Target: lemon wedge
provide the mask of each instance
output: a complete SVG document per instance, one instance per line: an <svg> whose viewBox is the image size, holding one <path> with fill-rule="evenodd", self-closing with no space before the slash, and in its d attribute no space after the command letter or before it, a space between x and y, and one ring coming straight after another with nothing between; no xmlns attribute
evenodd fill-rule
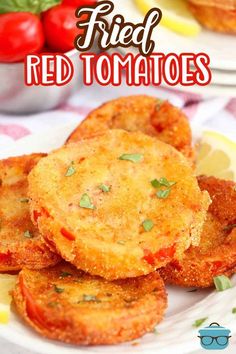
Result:
<svg viewBox="0 0 236 354"><path fill-rule="evenodd" d="M232 141L223 135L219 133L211 131L206 131L203 135L202 139L200 143L197 158L196 172L198 176L202 174L209 176L214 176L223 179L236 181L236 143Z"/></svg>
<svg viewBox="0 0 236 354"><path fill-rule="evenodd" d="M17 276L14 275L0 274L0 324L4 324L8 323L10 314L10 310L11 296L9 292L14 288L16 282Z"/></svg>
<svg viewBox="0 0 236 354"><path fill-rule="evenodd" d="M194 36L198 35L201 30L201 26L199 24L195 19L189 10L187 4L187 0L134 0L136 5L142 13L146 14L151 8L157 7L161 9L163 15L160 24L180 34L187 36Z"/></svg>

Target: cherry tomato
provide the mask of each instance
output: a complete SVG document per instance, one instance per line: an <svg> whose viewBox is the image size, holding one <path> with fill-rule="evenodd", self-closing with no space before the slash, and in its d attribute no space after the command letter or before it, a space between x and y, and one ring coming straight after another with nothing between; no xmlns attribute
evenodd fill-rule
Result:
<svg viewBox="0 0 236 354"><path fill-rule="evenodd" d="M82 30L77 27L76 24L78 22L78 18L75 15L75 9L70 6L59 5L52 8L45 13L43 19L43 23L46 39L47 44L50 49L61 52L66 52L74 48L74 41L77 35L81 33ZM81 16L81 20L87 19L87 15Z"/></svg>
<svg viewBox="0 0 236 354"><path fill-rule="evenodd" d="M63 4L72 6L78 8L80 7L89 5L89 6L93 5L98 1L94 0L63 0Z"/></svg>
<svg viewBox="0 0 236 354"><path fill-rule="evenodd" d="M44 42L44 37L43 28L40 20L37 16L30 13L22 12L14 12L0 15L0 62L17 62L22 61L27 54L31 54L38 53L43 48Z"/></svg>

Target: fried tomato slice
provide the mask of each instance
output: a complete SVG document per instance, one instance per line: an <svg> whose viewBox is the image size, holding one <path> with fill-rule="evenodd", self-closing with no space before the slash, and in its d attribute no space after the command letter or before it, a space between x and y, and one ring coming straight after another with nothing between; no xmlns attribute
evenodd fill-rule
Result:
<svg viewBox="0 0 236 354"><path fill-rule="evenodd" d="M200 176L198 180L201 190L207 190L212 200L203 229L199 246L195 247L191 247L186 251L182 260L172 262L161 270L161 274L166 282L182 286L199 287L209 287L213 285L213 277L220 275L230 276L235 272L236 266L236 186L235 182L222 180L212 177Z"/></svg>
<svg viewBox="0 0 236 354"><path fill-rule="evenodd" d="M91 276L62 261L62 263L43 270L32 270L24 269L20 272L17 284L13 294L13 298L19 313L26 322L38 332L46 337L69 343L84 345L113 344L131 340L139 337L153 330L154 326L162 320L164 312L167 306L167 297L162 279L156 271L146 276L131 279L119 280L111 282L98 277Z"/></svg>
<svg viewBox="0 0 236 354"><path fill-rule="evenodd" d="M138 276L147 274L165 265L173 259L178 259L191 244L198 244L201 229L209 203L208 192L201 192L189 164L183 155L169 145L139 132L134 133L116 129L106 131L99 136L67 145L41 160L29 177L29 192L31 199L31 216L47 242L59 252L63 258L88 273L101 276L110 280Z"/></svg>
<svg viewBox="0 0 236 354"><path fill-rule="evenodd" d="M184 113L179 109L171 104L167 101L163 101L154 97L141 95L137 96L131 96L119 98L106 103L92 111L88 116L71 134L67 141L68 143L75 142L85 137L89 137L108 129L122 129L133 132L140 131L146 134L157 138L162 141L171 145L184 154L188 158L193 160L195 155L192 146L192 138L191 131L188 120Z"/></svg>
<svg viewBox="0 0 236 354"><path fill-rule="evenodd" d="M10 158L0 161L0 271L6 271L19 270L25 266L32 268L41 268L53 265L59 260L59 257L50 251L37 229L30 220L27 176L32 169L44 155L40 154L32 154L32 155Z"/></svg>

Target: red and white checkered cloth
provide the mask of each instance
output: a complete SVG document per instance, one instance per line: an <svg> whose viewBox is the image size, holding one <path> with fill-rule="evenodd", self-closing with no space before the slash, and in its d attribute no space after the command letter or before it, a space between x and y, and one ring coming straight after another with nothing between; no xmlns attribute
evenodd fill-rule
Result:
<svg viewBox="0 0 236 354"><path fill-rule="evenodd" d="M236 140L236 98L230 99L225 97L217 98L205 98L200 95L171 90L163 88L148 87L130 87L123 85L119 87L103 87L94 85L91 87L84 87L73 95L68 101L60 107L54 110L32 115L22 116L0 114L0 150L7 148L17 140L30 134L42 132L46 132L49 128L79 121L91 110L104 102L120 96L139 94L143 94L152 95L162 99L167 99L175 105L182 108L189 118L192 126L195 130L202 126L215 129L227 134Z"/></svg>

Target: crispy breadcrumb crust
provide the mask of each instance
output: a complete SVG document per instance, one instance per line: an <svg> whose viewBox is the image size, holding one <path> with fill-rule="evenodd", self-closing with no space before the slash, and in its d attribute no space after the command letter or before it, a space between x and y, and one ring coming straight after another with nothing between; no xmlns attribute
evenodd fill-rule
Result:
<svg viewBox="0 0 236 354"><path fill-rule="evenodd" d="M0 250L0 271L4 272L16 270L20 270L24 266L31 268L41 268L56 264L60 257L50 251L37 229L30 220L28 193L28 184L27 177L29 173L38 162L45 155L41 154L33 154L28 156L14 157L0 161Z"/></svg>
<svg viewBox="0 0 236 354"><path fill-rule="evenodd" d="M92 111L87 117L72 133L68 139L67 143L75 142L85 137L89 137L108 129L123 129L129 131L140 131L146 134L157 138L164 142L173 146L188 158L194 161L195 155L192 145L192 138L191 131L187 117L181 110L171 104L167 101L163 101L154 97L142 95L122 97L108 102Z"/></svg>
<svg viewBox="0 0 236 354"><path fill-rule="evenodd" d="M199 5L190 1L189 3L189 7L191 11L197 20L205 27L211 30L219 32L228 33L236 33L236 0L234 3L234 9L227 9L226 1L222 1L222 4L218 4L214 6L209 6L207 0L204 5L201 4Z"/></svg>
<svg viewBox="0 0 236 354"><path fill-rule="evenodd" d="M66 260L88 273L101 276L110 280L138 276L147 274L165 265L172 259L181 258L184 251L192 244L198 244L201 230L210 200L207 192L201 192L188 161L174 148L156 139L138 132L134 133L116 129L106 131L99 136L68 145L56 151L41 161L29 176L29 192L31 199L30 205L32 218L47 242ZM151 181L162 177L175 182L167 199L161 199L157 197L158 190L152 186ZM141 154L141 160L137 163L118 159L122 154ZM90 196L92 208L81 208L80 203L83 194ZM146 219L151 219L155 226L149 231L145 231L142 225ZM110 189L106 194L98 187L102 184L108 185ZM69 167L74 171L71 176L66 176Z"/></svg>
<svg viewBox="0 0 236 354"><path fill-rule="evenodd" d="M230 277L235 271L236 267L236 228L232 226L236 225L236 186L235 182L222 180L212 177L200 176L198 180L201 190L207 190L212 200L212 204L210 205L206 221L203 228L200 245L197 247L191 247L186 252L182 261L176 261L171 263L161 270L160 272L166 282L182 286L197 287L208 287L213 285L213 277L219 275L223 274Z"/></svg>
<svg viewBox="0 0 236 354"><path fill-rule="evenodd" d="M115 344L135 339L153 330L156 324L162 320L164 312L167 306L167 296L163 281L157 272L141 277L110 282L98 277L93 277L78 270L74 267L63 262L57 266L39 271L24 269L20 272L18 281L13 294L14 303L19 314L32 328L45 337L58 340L63 342L84 345Z"/></svg>

